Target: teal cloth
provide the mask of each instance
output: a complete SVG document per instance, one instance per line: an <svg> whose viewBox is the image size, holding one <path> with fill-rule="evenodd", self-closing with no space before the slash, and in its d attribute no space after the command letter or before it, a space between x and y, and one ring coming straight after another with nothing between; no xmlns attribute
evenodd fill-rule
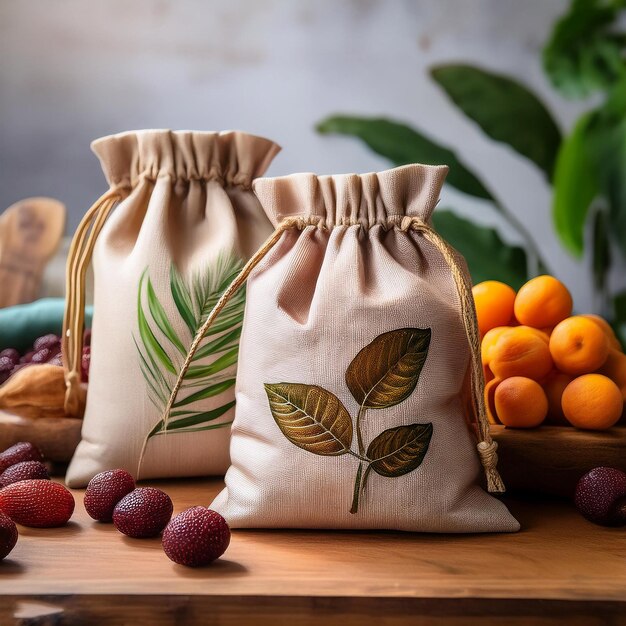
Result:
<svg viewBox="0 0 626 626"><path fill-rule="evenodd" d="M31 349L35 338L51 333L60 335L62 330L65 302L64 298L44 298L28 304L17 305L12 307L0 308L0 350L7 348L14 348L23 353ZM85 328L91 328L93 306L87 306L85 311Z"/></svg>

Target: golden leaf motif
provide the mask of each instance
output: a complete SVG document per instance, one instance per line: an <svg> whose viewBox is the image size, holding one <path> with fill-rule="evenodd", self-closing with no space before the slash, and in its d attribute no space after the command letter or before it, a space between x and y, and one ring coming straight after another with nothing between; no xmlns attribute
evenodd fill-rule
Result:
<svg viewBox="0 0 626 626"><path fill-rule="evenodd" d="M425 424L415 424L387 429L375 438L370 444L366 453L371 462L370 468L383 477L398 477L413 471L421 464L427 452L433 431L432 423Z"/></svg>
<svg viewBox="0 0 626 626"><path fill-rule="evenodd" d="M426 359L431 338L431 329L405 328L381 334L359 352L350 364L346 372L346 383L350 391L359 404L365 408L380 409L394 406L409 397L415 388Z"/></svg>
<svg viewBox="0 0 626 626"><path fill-rule="evenodd" d="M311 453L326 456L337 456L349 452L352 443L353 429L351 417L341 402L335 395L319 386L295 383L264 384L272 415L283 434L295 445Z"/></svg>

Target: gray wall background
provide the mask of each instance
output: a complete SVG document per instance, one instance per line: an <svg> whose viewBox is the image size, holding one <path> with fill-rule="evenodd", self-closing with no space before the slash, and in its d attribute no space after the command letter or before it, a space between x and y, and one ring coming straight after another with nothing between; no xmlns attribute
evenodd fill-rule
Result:
<svg viewBox="0 0 626 626"><path fill-rule="evenodd" d="M88 143L96 137L123 130L142 128L240 129L274 138L284 149L271 167L270 176L306 170L319 173L371 171L389 166L354 139L317 136L313 125L329 113L348 112L366 115L386 115L419 126L441 142L455 147L460 156L478 171L498 196L533 230L555 272L571 286L578 308L592 308L585 265L573 261L557 244L550 222L550 191L538 170L506 147L487 141L476 126L459 114L428 76L427 68L435 63L463 60L516 76L540 94L566 129L581 110L581 104L567 102L555 94L542 74L539 52L554 19L566 8L566 0L299 0L98 0L0 0L0 208L29 195L49 195L65 201L70 213L68 232L73 230L84 211L106 186ZM499 227L506 239L515 240L488 205L446 189L440 204Z"/></svg>

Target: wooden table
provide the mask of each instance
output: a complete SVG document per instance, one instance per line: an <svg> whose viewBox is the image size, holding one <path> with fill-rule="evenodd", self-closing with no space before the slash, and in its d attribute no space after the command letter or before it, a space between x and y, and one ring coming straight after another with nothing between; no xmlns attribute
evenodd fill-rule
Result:
<svg viewBox="0 0 626 626"><path fill-rule="evenodd" d="M20 541L10 557L0 564L0 625L18 625L199 624L252 624L260 626L282 624L364 625L369 623L390 626L402 624L559 624L626 624L626 529L607 529L585 522L567 502L508 500L509 505L524 527L517 535L447 536L380 532L236 531L225 557L208 568L194 570L175 565L164 556L159 539L135 540L121 536L112 525L92 522L83 509L81 491L76 491L77 509L68 527L44 530L20 528ZM216 480L150 482L171 494L177 512L196 504L209 503L222 485Z"/></svg>

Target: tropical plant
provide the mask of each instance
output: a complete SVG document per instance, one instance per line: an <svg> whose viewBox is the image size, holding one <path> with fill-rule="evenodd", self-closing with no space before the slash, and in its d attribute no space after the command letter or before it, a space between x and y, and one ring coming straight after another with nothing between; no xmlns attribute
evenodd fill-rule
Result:
<svg viewBox="0 0 626 626"><path fill-rule="evenodd" d="M233 256L223 254L205 271L196 273L187 285L173 264L170 270L170 294L177 313L189 332L182 336L175 330L182 324L174 324L157 296L147 268L142 273L139 284L137 305L139 337L134 337L141 369L148 388L148 395L159 417L146 436L141 456L142 460L148 443L152 437L169 433L195 432L228 427L232 422L217 421L235 405L233 400L208 411L193 409L198 402L218 396L236 383L233 368L237 360L245 300L245 289L241 290L233 296L205 336L184 378L179 398L173 405L169 415L164 414L178 374L194 337L223 292L241 269L241 262Z"/></svg>
<svg viewBox="0 0 626 626"><path fill-rule="evenodd" d="M456 106L492 140L505 144L536 165L553 188L552 219L558 239L573 256L580 258L586 253L591 267L598 311L611 319L624 344L626 340L626 292L611 293L606 277L615 262L623 266L626 250L626 33L618 27L624 15L625 0L572 0L569 10L555 25L543 52L543 66L554 87L567 97L584 98L595 92L597 104L582 116L565 137L549 110L528 87L509 77L466 64L449 64L431 68L431 76ZM487 201L521 237L523 247L506 244L494 229L485 228L448 210L436 211L434 217L435 226L449 242L466 256L474 282L497 278L517 288L530 277L550 270L531 233L469 166L451 150L415 128L391 119L333 115L320 122L316 129L323 134L336 133L357 137L375 152L397 165L417 162L450 165L447 183L461 192Z"/></svg>

